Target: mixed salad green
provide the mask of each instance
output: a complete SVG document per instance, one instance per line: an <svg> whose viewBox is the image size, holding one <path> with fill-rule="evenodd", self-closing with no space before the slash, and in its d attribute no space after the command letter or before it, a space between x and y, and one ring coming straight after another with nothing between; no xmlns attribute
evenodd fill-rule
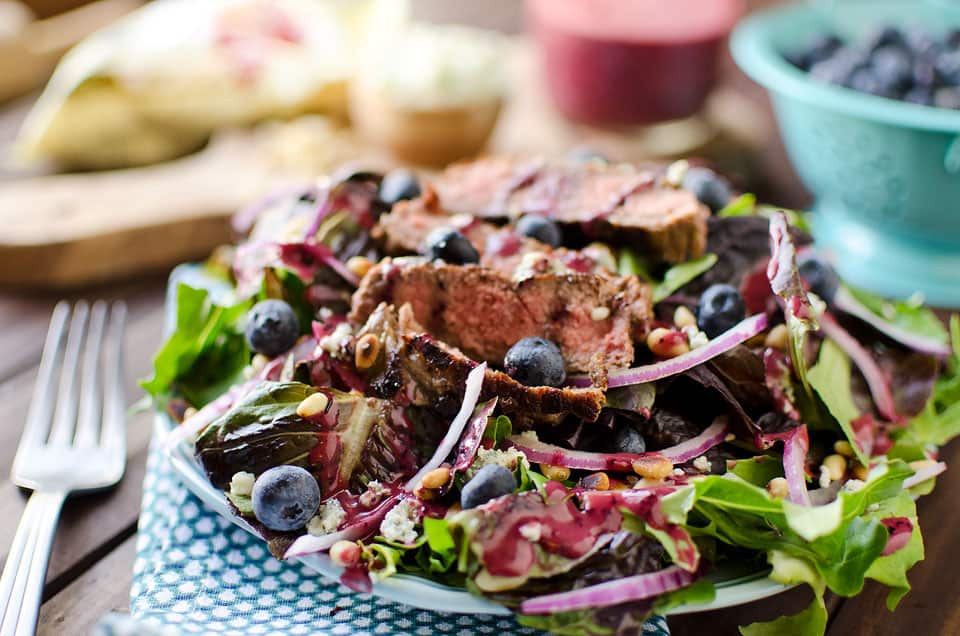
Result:
<svg viewBox="0 0 960 636"><path fill-rule="evenodd" d="M567 397L602 391L602 410L591 422L570 412L516 415L517 396L542 397L545 387L521 387L506 375L417 330L400 307L383 305L361 325L349 320L350 299L368 270L385 264L377 219L396 202L380 200L377 175L360 173L285 195L237 218L245 240L212 256L201 283L177 285L175 327L156 356L153 375L142 384L159 405L181 422L167 443L189 443L211 482L260 531L278 558L326 551L343 569L343 582L358 591L396 573L413 574L482 595L512 609L523 624L567 635L636 634L649 614L714 598L712 572L729 564L764 572L777 582L810 585L815 601L802 613L740 628L743 634L824 634L827 618L824 594L856 595L869 578L888 586L890 611L910 589L907 572L924 554L915 498L930 491L939 472L938 448L960 433L960 317L945 323L917 300L891 302L844 285L812 249L802 215L760 206L747 194L710 217L706 255L671 267L648 262L628 245L609 245L616 262L601 277L637 277L650 287L654 312L632 368L608 369L604 379L572 374L555 393ZM540 344L515 354L537 374L555 352ZM497 306L477 308L496 322ZM423 366L440 355L441 366Z"/></svg>

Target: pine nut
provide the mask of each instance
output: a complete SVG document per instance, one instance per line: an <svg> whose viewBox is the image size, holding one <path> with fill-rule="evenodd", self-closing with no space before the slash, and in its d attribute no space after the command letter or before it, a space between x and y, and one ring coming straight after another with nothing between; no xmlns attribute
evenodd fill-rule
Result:
<svg viewBox="0 0 960 636"><path fill-rule="evenodd" d="M427 473L423 478L421 482L421 486L426 489L438 489L444 486L448 481L450 477L450 469L446 467L439 467Z"/></svg>
<svg viewBox="0 0 960 636"><path fill-rule="evenodd" d="M697 323L696 317L690 309L683 305L679 305L674 312L673 319L674 325L679 328L690 327L695 327Z"/></svg>
<svg viewBox="0 0 960 636"><path fill-rule="evenodd" d="M767 334L764 340L764 346L782 351L786 350L789 344L789 332L785 324L780 324L773 327Z"/></svg>
<svg viewBox="0 0 960 636"><path fill-rule="evenodd" d="M654 480L660 480L670 475L673 470L673 463L667 458L660 455L646 455L632 461L632 467L635 473L641 477Z"/></svg>
<svg viewBox="0 0 960 636"><path fill-rule="evenodd" d="M360 278L363 278L369 270L373 267L374 263L369 259L363 256L354 256L349 258L345 264L350 271Z"/></svg>
<svg viewBox="0 0 960 636"><path fill-rule="evenodd" d="M361 337L357 342L355 352L355 364L358 370L364 370L372 367L376 361L380 351L380 344L379 340L375 334L369 333Z"/></svg>
<svg viewBox="0 0 960 636"><path fill-rule="evenodd" d="M649 350L657 356L664 358L672 358L690 351L689 344L685 335L679 332L660 327L655 329L648 334L646 342Z"/></svg>
<svg viewBox="0 0 960 636"><path fill-rule="evenodd" d="M782 477L777 477L769 481L766 488L769 494L773 497L779 499L787 498L788 492L788 483L786 479Z"/></svg>
<svg viewBox="0 0 960 636"><path fill-rule="evenodd" d="M334 564L343 567L350 567L360 563L361 550L360 546L354 542L343 540L339 540L330 547L329 555Z"/></svg>
<svg viewBox="0 0 960 636"><path fill-rule="evenodd" d="M323 392L317 392L309 396L299 403L296 411L297 415L303 418L309 418L325 412L329 404L329 398Z"/></svg>
<svg viewBox="0 0 960 636"><path fill-rule="evenodd" d="M838 454L832 454L824 458L822 465L827 471L831 481L837 481L842 479L846 471L847 465L846 459L842 456Z"/></svg>
<svg viewBox="0 0 960 636"><path fill-rule="evenodd" d="M610 489L610 480L607 474L603 472L596 472L582 478L579 482L579 486L586 489L605 491Z"/></svg>
<svg viewBox="0 0 960 636"><path fill-rule="evenodd" d="M839 440L835 442L833 447L835 452L836 453L845 457L854 457L855 453L851 445L848 441L844 440Z"/></svg>

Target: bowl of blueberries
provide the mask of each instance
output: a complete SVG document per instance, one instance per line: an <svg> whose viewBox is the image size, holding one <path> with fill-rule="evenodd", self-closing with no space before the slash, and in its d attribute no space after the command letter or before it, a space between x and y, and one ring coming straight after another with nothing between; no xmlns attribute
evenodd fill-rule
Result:
<svg viewBox="0 0 960 636"><path fill-rule="evenodd" d="M885 295L907 297L919 290L930 304L960 307L960 2L948 0L832 0L793 5L756 13L738 25L731 39L732 56L747 75L768 90L787 151L801 179L814 196L813 230L818 243L831 254L845 280Z"/></svg>

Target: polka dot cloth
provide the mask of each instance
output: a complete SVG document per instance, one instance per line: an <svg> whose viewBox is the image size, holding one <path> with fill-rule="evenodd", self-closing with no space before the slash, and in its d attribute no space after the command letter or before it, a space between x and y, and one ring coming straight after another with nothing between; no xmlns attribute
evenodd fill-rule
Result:
<svg viewBox="0 0 960 636"><path fill-rule="evenodd" d="M131 599L131 613L157 633L291 636L296 635L346 635L353 636L396 635L505 636L542 634L519 625L510 617L447 614L425 611L352 591L300 565L274 560L260 540L208 509L178 481L157 447L151 449L145 481ZM664 619L657 617L644 624L643 636L670 636Z"/></svg>

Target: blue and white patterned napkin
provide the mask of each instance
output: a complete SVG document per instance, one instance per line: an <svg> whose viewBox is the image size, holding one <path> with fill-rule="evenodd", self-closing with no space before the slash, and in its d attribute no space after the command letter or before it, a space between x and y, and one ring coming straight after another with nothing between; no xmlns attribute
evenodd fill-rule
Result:
<svg viewBox="0 0 960 636"><path fill-rule="evenodd" d="M490 633L499 636L534 635L543 633L520 626L510 617L448 614L421 610L352 591L296 563L279 562L270 555L261 541L207 508L180 483L155 443L150 453L145 480L130 609L138 623L162 635L167 633L289 636L296 635L344 635L351 636L448 634L452 636L477 636ZM645 623L643 636L670 636L665 620L659 616ZM119 624L117 617L110 617L101 626L102 633L145 633Z"/></svg>

